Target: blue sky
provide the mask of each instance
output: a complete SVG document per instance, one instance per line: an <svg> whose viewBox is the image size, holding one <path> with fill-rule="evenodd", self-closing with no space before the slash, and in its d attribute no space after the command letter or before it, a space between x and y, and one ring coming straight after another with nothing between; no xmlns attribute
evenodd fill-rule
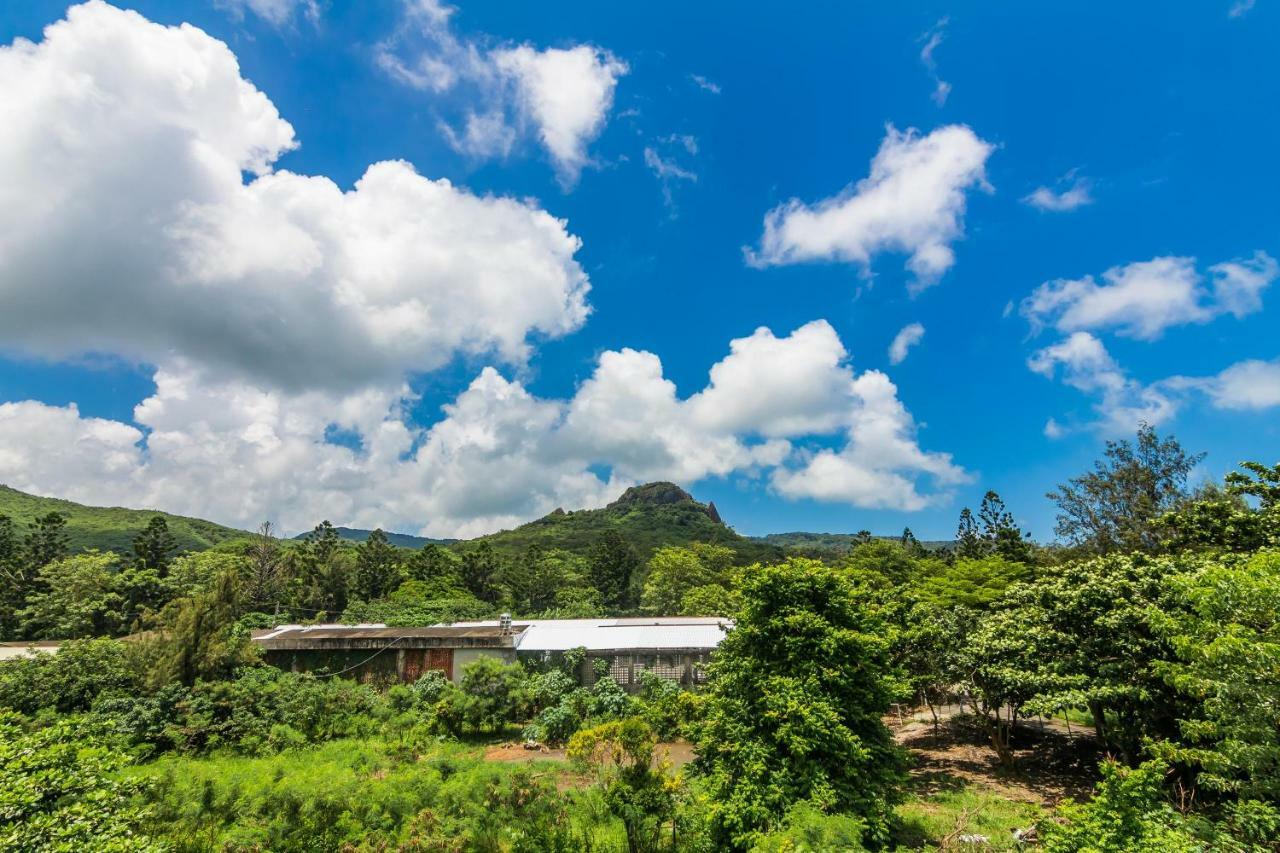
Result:
<svg viewBox="0 0 1280 853"><path fill-rule="evenodd" d="M1267 0L1248 8L1231 4L825 4L780 12L762 4L469 3L457 6L250 0L234 3L129 3L142 16L114 16L95 5L56 51L41 31L68 14L64 3L8 4L0 14L0 44L34 41L0 61L0 80L34 94L9 109L9 193L0 193L0 224L39 221L0 246L0 482L95 503L145 504L243 525L268 516L292 530L326 515L336 522L466 535L532 518L558 504L599 503L628 482L672 475L746 534L803 529L951 536L959 509L994 488L1039 539L1051 537L1054 510L1043 494L1145 418L1207 455L1203 473L1218 478L1242 458L1275 461L1280 384L1274 256L1280 256L1277 16ZM256 117L173 81L201 65L236 75L166 27L188 23L224 45L299 144L278 144L264 172L326 177L347 193L374 162L406 160L423 180L449 180L468 209L437 214L530 251L495 267L483 242L406 255L360 242L386 217L413 219L422 205L347 211L340 249L358 268L296 273L308 250L267 232L281 215L217 201L228 236L215 246L143 257L176 223L137 213L151 183L204 193L185 158L198 145L264 144ZM437 330L373 309L354 332L314 305L381 282L396 277L395 307L447 282L459 315ZM713 396L707 372L761 326L788 344L727 368ZM297 348L241 337L256 294L271 292L261 308ZM99 124L61 82L70 68L114 99ZM556 235L525 218L494 226L494 198L565 222ZM863 181L886 148L904 157L878 196ZM533 74L556 50L587 63L553 79ZM895 334L917 322L925 333L898 364L888 354ZM116 154L155 144L151 170L134 174ZM490 368L483 414L456 402ZM653 354L676 399L654 402L653 363L625 351ZM494 117L486 137L460 142L468 114ZM535 305L522 270L552 264ZM755 382L756 371L799 365L812 355L814 368ZM784 232L770 252L764 222L772 210ZM657 442L644 418L683 425ZM799 377L814 394L779 395ZM109 51L89 34L112 31ZM87 245L83 266L65 260ZM616 372L596 371L617 352Z"/></svg>

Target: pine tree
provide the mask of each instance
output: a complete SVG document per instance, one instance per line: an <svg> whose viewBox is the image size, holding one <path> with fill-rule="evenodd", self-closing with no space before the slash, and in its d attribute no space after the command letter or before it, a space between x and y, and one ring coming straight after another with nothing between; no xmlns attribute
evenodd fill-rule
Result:
<svg viewBox="0 0 1280 853"><path fill-rule="evenodd" d="M616 530L609 530L592 550L589 561L589 578L600 594L605 607L616 611L629 605L632 576L640 568L640 558L628 542Z"/></svg>
<svg viewBox="0 0 1280 853"><path fill-rule="evenodd" d="M915 536L912 530L908 527L904 527L900 540L900 546L912 556L919 556L924 553L924 549Z"/></svg>
<svg viewBox="0 0 1280 853"><path fill-rule="evenodd" d="M384 532L380 529L375 529L357 549L356 563L353 590L355 596L364 601L371 601L381 598L393 590L397 586L400 579L400 572L396 550L389 542Z"/></svg>
<svg viewBox="0 0 1280 853"><path fill-rule="evenodd" d="M981 525L981 536L990 551L1008 560L1019 562L1029 562L1031 558L1031 547L1026 535L1018 526L1012 514L1007 510L1003 501L995 491L989 491L985 494L979 513L979 521Z"/></svg>
<svg viewBox="0 0 1280 853"><path fill-rule="evenodd" d="M488 541L482 541L479 545L463 554L460 568L461 579L464 586L475 597L487 603L495 604L503 597L500 583L503 573L502 561Z"/></svg>
<svg viewBox="0 0 1280 853"><path fill-rule="evenodd" d="M983 557L989 552L981 536L976 522L970 509L966 506L961 512L956 535L956 557L967 559L974 559Z"/></svg>
<svg viewBox="0 0 1280 853"><path fill-rule="evenodd" d="M65 531L66 519L59 513L54 511L36 519L26 541L26 550L30 560L32 570L37 569L66 556L69 550L69 540Z"/></svg>
<svg viewBox="0 0 1280 853"><path fill-rule="evenodd" d="M165 518L161 516L154 516L143 531L136 536L133 542L133 548L136 565L141 569L154 571L161 578L167 575L169 566L172 560L173 553L177 548L176 540L170 532Z"/></svg>

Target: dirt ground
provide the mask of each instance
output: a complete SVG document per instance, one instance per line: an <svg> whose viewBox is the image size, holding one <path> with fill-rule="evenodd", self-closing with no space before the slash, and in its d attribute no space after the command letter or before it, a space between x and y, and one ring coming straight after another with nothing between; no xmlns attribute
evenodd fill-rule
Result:
<svg viewBox="0 0 1280 853"><path fill-rule="evenodd" d="M485 750L484 759L488 761L503 762L530 762L543 760L558 761L567 761L566 751L562 748L550 748L543 746L531 749L520 743L505 743L490 746ZM673 769L678 769L692 761L694 754L692 744L682 741L660 742L655 749L655 759L669 761Z"/></svg>
<svg viewBox="0 0 1280 853"><path fill-rule="evenodd" d="M1097 751L1091 730L1073 725L1069 735L1065 725L1053 721L1031 722L1018 728L1013 740L1017 765L1012 772L1000 767L993 751L972 718L958 715L942 721L936 734L932 722L916 719L886 719L899 743L909 749L914 761L910 773L915 790L926 795L973 782L1005 798L1052 806L1067 797L1079 799L1089 794L1096 779Z"/></svg>

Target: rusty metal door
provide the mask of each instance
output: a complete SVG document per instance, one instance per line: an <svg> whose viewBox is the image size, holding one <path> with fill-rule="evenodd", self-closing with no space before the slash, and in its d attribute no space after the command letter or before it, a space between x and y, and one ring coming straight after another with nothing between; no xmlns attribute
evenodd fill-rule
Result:
<svg viewBox="0 0 1280 853"><path fill-rule="evenodd" d="M447 678L452 679L452 649L444 648L430 648L426 649L404 649L404 663L403 678L406 683L412 683L427 671L435 670L443 672Z"/></svg>

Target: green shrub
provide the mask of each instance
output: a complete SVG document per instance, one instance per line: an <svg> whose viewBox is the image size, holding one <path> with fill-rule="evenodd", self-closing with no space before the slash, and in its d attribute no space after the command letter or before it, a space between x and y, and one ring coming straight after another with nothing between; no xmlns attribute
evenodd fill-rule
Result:
<svg viewBox="0 0 1280 853"><path fill-rule="evenodd" d="M141 676L126 644L116 640L100 638L69 641L61 646L57 654L41 654L0 663L0 707L28 714L47 708L63 713L86 711L98 696L132 694L140 688Z"/></svg>

